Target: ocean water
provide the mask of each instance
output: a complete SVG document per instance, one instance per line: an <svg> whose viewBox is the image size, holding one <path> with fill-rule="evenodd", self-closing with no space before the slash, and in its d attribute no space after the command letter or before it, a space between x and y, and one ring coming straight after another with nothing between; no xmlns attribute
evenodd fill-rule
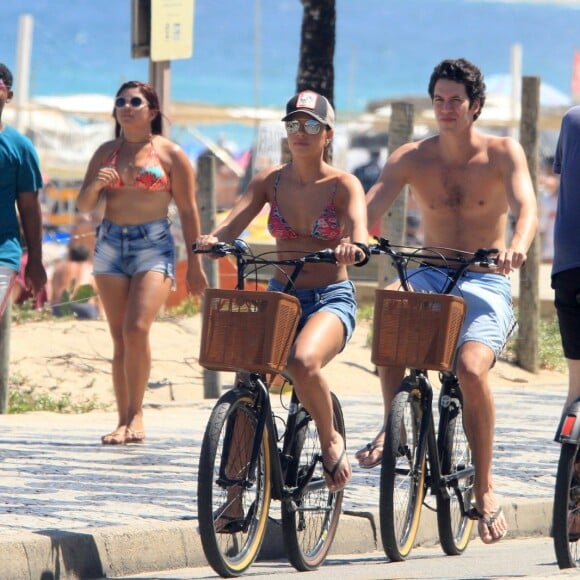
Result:
<svg viewBox="0 0 580 580"><path fill-rule="evenodd" d="M580 48L580 1L404 0L336 0L335 103L339 118L341 110L362 111L370 99L426 93L428 78L434 65L443 58L463 56L478 64L486 75L509 73L511 48L516 43L522 45L523 75L535 75L564 93L569 94L574 48ZM171 96L173 100L235 105L282 106L294 92L298 61L302 7L301 0L195 0L194 53L192 58L173 61L171 65ZM132 79L148 79L148 59L132 59L130 54L131 0L19 0L3 6L0 27L3 47L0 59L15 71L19 15L27 13L34 17L34 26L30 86L31 96L89 93L113 94L121 82Z"/></svg>

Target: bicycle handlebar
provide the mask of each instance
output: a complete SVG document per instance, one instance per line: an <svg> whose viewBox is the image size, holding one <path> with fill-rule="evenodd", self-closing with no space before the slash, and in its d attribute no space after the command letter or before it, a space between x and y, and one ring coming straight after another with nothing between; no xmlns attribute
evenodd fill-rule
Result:
<svg viewBox="0 0 580 580"><path fill-rule="evenodd" d="M466 270L471 266L492 269L497 268L497 256L499 250L495 248L481 248L472 253L452 248L440 247L418 247L392 244L385 238L376 237L377 243L369 246L370 255L387 255L392 259L405 290L409 290L407 271L407 264L411 262L423 266L453 270L453 274L448 275L448 283L443 293L449 293Z"/></svg>
<svg viewBox="0 0 580 580"><path fill-rule="evenodd" d="M293 286L300 272L306 263L318 263L337 264L335 253L332 249L328 249L307 253L301 256L292 258L268 258L268 254L279 253L270 251L258 255L254 255L249 245L239 238L230 243L224 242L218 242L208 249L198 249L196 244L191 245L194 253L209 254L218 257L224 257L228 255L234 255L237 261L238 279L237 289L243 289L247 266L256 265L255 271L266 266L293 266L293 271L287 276L288 280L284 292L288 292Z"/></svg>

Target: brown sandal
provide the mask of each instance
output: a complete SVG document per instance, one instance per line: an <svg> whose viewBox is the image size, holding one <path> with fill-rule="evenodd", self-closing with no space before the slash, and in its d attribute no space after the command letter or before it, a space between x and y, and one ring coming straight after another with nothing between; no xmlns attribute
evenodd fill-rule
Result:
<svg viewBox="0 0 580 580"><path fill-rule="evenodd" d="M130 429L127 429L125 440L125 443L133 443L140 444L144 443L146 436L144 431L134 431Z"/></svg>
<svg viewBox="0 0 580 580"><path fill-rule="evenodd" d="M101 441L103 445L122 445L126 443L127 439L127 432L122 432L118 429L101 437Z"/></svg>

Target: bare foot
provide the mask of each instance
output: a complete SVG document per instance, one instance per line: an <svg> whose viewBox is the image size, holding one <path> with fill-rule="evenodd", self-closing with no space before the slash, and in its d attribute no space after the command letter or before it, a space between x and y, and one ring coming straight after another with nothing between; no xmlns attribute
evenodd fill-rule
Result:
<svg viewBox="0 0 580 580"><path fill-rule="evenodd" d="M380 464L382 460L384 440L385 436L384 431L380 431L374 439L356 452L355 456L361 468L370 469Z"/></svg>
<svg viewBox="0 0 580 580"><path fill-rule="evenodd" d="M324 474L329 490L335 492L342 491L350 479L352 474L351 468L346 454L346 450L344 441L340 435L323 451L323 466Z"/></svg>
<svg viewBox="0 0 580 580"><path fill-rule="evenodd" d="M478 533L483 543L488 544L494 543L504 538L508 530L507 523L502 509L498 504L492 492L486 494L477 501L476 514L478 521Z"/></svg>

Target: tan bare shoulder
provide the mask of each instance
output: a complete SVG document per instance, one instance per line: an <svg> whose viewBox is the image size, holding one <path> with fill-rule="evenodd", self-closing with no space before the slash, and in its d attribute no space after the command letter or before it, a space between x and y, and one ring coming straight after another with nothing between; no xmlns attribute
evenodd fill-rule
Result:
<svg viewBox="0 0 580 580"><path fill-rule="evenodd" d="M491 161L497 163L501 162L510 164L516 162L523 161L525 158L525 153L520 143L516 140L508 136L503 136L485 135L485 148Z"/></svg>
<svg viewBox="0 0 580 580"><path fill-rule="evenodd" d="M121 144L121 138L117 138L112 140L102 143L97 149L94 154L94 158L103 160L111 156L111 155Z"/></svg>
<svg viewBox="0 0 580 580"><path fill-rule="evenodd" d="M438 135L420 140L407 143L397 148L387 159L387 163L390 167L395 166L402 170L406 169L410 170L414 168L418 165L422 165L431 159L438 156Z"/></svg>
<svg viewBox="0 0 580 580"><path fill-rule="evenodd" d="M352 174L342 170L336 168L336 171L332 173L332 177L336 180L337 186L337 190L347 192L358 191L359 189L364 193L360 180Z"/></svg>

